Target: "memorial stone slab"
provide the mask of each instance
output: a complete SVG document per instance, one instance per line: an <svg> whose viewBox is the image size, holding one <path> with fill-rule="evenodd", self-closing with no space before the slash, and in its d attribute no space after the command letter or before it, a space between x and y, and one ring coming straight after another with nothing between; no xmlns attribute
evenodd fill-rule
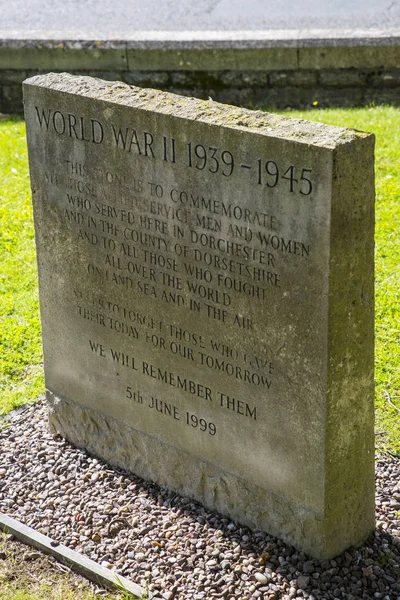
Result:
<svg viewBox="0 0 400 600"><path fill-rule="evenodd" d="M120 84L60 73L30 78L23 84L36 236L46 386L52 430L111 463L193 498L240 522L272 533L317 557L331 557L367 538L374 526L373 347L374 137L368 134Z"/></svg>

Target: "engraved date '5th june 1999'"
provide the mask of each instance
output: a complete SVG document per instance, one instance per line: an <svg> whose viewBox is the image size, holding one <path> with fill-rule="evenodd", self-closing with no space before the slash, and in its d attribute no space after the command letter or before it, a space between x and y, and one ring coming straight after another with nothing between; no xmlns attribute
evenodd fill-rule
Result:
<svg viewBox="0 0 400 600"><path fill-rule="evenodd" d="M173 419L184 422L186 425L205 433L207 433L213 437L217 431L216 425L213 423L188 411L185 411L183 420L178 407L163 400L153 397L152 397L148 404L148 408L153 409L157 412L173 418ZM143 404L143 398L140 392L134 392L130 386L127 386L126 391L126 398L133 400L139 404Z"/></svg>

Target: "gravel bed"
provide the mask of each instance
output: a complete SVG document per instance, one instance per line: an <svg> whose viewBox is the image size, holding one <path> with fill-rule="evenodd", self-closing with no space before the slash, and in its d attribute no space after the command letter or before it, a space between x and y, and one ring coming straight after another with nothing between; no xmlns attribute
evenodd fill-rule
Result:
<svg viewBox="0 0 400 600"><path fill-rule="evenodd" d="M40 402L18 413L13 413L0 432L0 510L68 546L160 595L165 600L196 600L218 598L229 600L261 599L274 600L355 598L393 600L400 600L400 460L385 454L378 457L376 464L377 492L377 531L362 548L350 550L333 560L315 561L281 541L260 531L253 531L216 513L210 511L193 501L107 465L48 432L45 402Z"/></svg>

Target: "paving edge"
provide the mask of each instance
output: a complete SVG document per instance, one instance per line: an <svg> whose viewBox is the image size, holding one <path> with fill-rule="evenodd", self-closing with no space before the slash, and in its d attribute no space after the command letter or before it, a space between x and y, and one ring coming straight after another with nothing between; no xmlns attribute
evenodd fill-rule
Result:
<svg viewBox="0 0 400 600"><path fill-rule="evenodd" d="M0 513L0 530L13 536L24 543L34 547L45 553L53 556L60 562L88 579L113 591L117 590L124 593L128 592L136 598L147 598L150 600L158 600L160 596L148 594L146 590L124 577L119 575L112 571L101 566L94 561L27 526L3 513Z"/></svg>
<svg viewBox="0 0 400 600"><path fill-rule="evenodd" d="M38 30L0 30L0 44L17 47L22 46L32 46L55 47L62 42L73 47L78 44L95 46L100 43L110 48L176 49L178 47L194 48L249 47L297 47L320 46L341 46L345 47L366 45L373 46L385 45L396 46L400 44L400 28L372 29L321 29L299 30L292 29L278 30L212 30L162 31L156 30L136 31L131 34L125 34L118 31L109 31L105 34L97 31L51 30L42 31Z"/></svg>
<svg viewBox="0 0 400 600"><path fill-rule="evenodd" d="M302 35L298 32L178 32L139 32L130 39L117 38L77 37L59 32L50 32L46 37L41 35L22 37L16 32L12 33L0 32L0 70L25 69L56 70L134 70L167 71L176 70L199 71L282 70L344 68L400 68L400 30L387 31L359 31L357 35L352 31L332 32L332 36L324 32L306 32Z"/></svg>

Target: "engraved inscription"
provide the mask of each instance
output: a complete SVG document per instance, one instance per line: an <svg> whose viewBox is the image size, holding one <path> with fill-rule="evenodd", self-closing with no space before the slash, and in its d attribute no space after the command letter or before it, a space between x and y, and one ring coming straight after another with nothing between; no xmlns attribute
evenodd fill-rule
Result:
<svg viewBox="0 0 400 600"><path fill-rule="evenodd" d="M301 360L301 351L288 361L288 344L312 344L292 324L292 295L312 306L314 296L307 297L307 287L316 257L313 237L298 226L286 207L291 203L298 214L312 210L318 182L313 161L290 157L271 149L235 146L201 132L183 136L133 117L121 122L115 119L35 106L38 131L45 141L62 138L65 148L56 172L46 168L44 185L50 189L68 247L73 247L75 259L68 264L63 307L76 332L80 353L106 382L104 387L122 419L126 413L135 427L177 445L183 439L190 452L204 452L204 438L210 441L208 460L212 461L217 442L231 448L239 427L258 449L272 418L271 405L278 406L280 394L289 394L293 384L291 362ZM305 273L297 288L293 288L293 273ZM224 459L229 470L234 453ZM101 410L112 410L104 398ZM281 310L286 316L278 326Z"/></svg>

